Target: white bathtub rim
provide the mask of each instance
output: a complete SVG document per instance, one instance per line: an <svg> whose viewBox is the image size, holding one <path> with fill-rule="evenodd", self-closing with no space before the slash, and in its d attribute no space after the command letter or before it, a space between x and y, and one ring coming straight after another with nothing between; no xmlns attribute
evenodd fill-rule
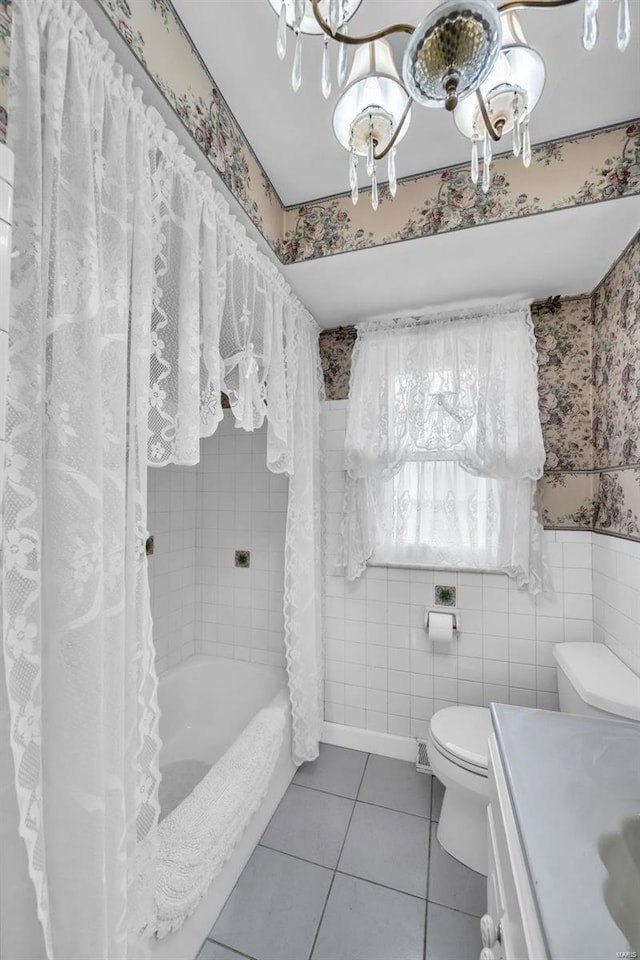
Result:
<svg viewBox="0 0 640 960"><path fill-rule="evenodd" d="M266 797L252 818L238 844L219 877L212 883L194 912L185 922L180 930L161 939L152 937L150 941L150 960L195 960L204 942L211 930L271 819L297 771L297 767L292 760L292 742L290 710L281 751Z"/></svg>

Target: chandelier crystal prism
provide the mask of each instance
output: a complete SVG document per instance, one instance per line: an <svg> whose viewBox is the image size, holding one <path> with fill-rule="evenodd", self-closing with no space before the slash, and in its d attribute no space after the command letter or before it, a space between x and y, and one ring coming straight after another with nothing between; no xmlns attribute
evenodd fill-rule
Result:
<svg viewBox="0 0 640 960"><path fill-rule="evenodd" d="M510 133L511 151L528 168L532 158L530 120L545 87L546 69L542 54L527 42L516 12L527 7L548 11L577 3L583 3L583 48L592 51L599 36L599 0L443 0L416 26L399 22L365 35L354 35L349 23L364 0L267 0L277 15L276 52L281 61L286 57L288 32L295 34L291 85L296 92L302 84L302 35L323 36L321 91L326 100L335 88L340 90L333 112L333 131L349 157L348 174L352 202L358 203L360 158L365 158L373 209L377 209L380 199L378 163L387 158L388 194L393 198L397 193L396 148L409 130L413 104L451 111L458 131L471 142L471 181L486 193L492 185L491 168L494 146ZM608 0L617 4L617 48L623 53L629 45L632 29L630 0ZM409 36L402 60L402 80L395 65L388 37L397 34ZM330 49L337 44L335 87L332 82ZM349 71L349 53L355 51ZM480 172L480 147L482 151L482 176Z"/></svg>
<svg viewBox="0 0 640 960"><path fill-rule="evenodd" d="M276 50L279 60L285 60L287 49L287 31L293 32L295 45L294 56L296 67L292 72L292 88L296 93L302 83L301 63L302 59L302 35L321 36L325 31L316 18L311 0L269 0L270 5L278 15L278 25L276 39ZM363 0L319 0L318 8L321 15L330 28L329 33L325 33L325 48L323 52L321 83L323 95L327 98L330 94L331 83L328 78L329 40L337 31L347 29L348 22L361 4ZM347 52L345 47L345 53L338 57L337 72L337 82L340 87L346 75L347 61Z"/></svg>
<svg viewBox="0 0 640 960"><path fill-rule="evenodd" d="M357 203L358 193L353 184L354 168L357 179L357 157L367 157L367 174L371 179L371 205L377 210L379 198L378 188L377 153L393 141L393 146L388 152L388 177L390 185L395 179L395 144L400 142L408 130L411 118L411 100L400 79L394 63L392 51L388 41L380 39L357 48L346 84L336 103L333 115L333 129L338 142L350 153L350 182L353 203Z"/></svg>
<svg viewBox="0 0 640 960"><path fill-rule="evenodd" d="M502 13L502 45L493 67L484 81L476 91L476 96L470 96L459 103L454 113L454 121L457 128L472 144L472 175L475 168L478 140L487 135L492 136L492 129L502 139L507 133L512 133L512 151L514 156L521 156L525 167L530 165L531 157L529 117L539 101L545 85L546 71L543 59L539 52L527 44L520 22L514 11ZM483 111L488 118L491 130L487 128ZM490 183L490 170L486 173Z"/></svg>

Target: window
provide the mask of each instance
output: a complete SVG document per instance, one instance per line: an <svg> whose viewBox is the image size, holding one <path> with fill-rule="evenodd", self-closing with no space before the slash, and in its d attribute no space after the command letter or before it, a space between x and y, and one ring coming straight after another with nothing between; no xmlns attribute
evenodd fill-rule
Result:
<svg viewBox="0 0 640 960"><path fill-rule="evenodd" d="M523 304L463 315L359 325L352 369L345 452L347 484L343 530L343 561L348 578L358 577L368 561L390 564L503 571L534 592L543 588L542 534L533 506L536 479L542 474L544 455L537 400L537 366L529 306Z"/></svg>

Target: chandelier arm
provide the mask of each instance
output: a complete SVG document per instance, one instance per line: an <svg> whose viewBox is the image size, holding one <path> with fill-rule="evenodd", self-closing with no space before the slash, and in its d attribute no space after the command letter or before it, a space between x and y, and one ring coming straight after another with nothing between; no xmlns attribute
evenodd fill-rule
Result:
<svg viewBox="0 0 640 960"><path fill-rule="evenodd" d="M400 120L393 135L384 149L380 153L374 152L374 160L378 161L384 159L393 147L397 141L406 119L411 109L412 103L413 102L409 96L407 102Z"/></svg>
<svg viewBox="0 0 640 960"><path fill-rule="evenodd" d="M497 6L499 13L503 13L514 10L528 8L539 8L537 9L560 7L578 2L578 0L505 0L507 1Z"/></svg>
<svg viewBox="0 0 640 960"><path fill-rule="evenodd" d="M478 103L486 130L490 136L495 142L500 142L502 135L502 130L495 128L488 113L484 98L479 88L477 88L475 92Z"/></svg>
<svg viewBox="0 0 640 960"><path fill-rule="evenodd" d="M353 45L363 45L386 37L396 33L406 33L410 35L415 31L415 26L408 24L398 23L370 34L359 36L353 36L339 32L333 33L329 25L320 12L319 7L319 0L312 0L313 13L317 22L323 31L332 39L344 44Z"/></svg>

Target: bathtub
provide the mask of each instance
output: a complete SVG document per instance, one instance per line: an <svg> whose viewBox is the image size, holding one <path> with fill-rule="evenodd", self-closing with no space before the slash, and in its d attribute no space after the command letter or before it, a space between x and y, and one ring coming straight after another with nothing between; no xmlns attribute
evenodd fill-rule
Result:
<svg viewBox="0 0 640 960"><path fill-rule="evenodd" d="M161 749L160 765L163 776L160 793L161 807L161 855L166 845L166 835L199 796L208 802L207 789L225 781L227 769L233 775L251 755L251 750L261 745L260 737L269 736L268 780L260 781L262 798L255 812L244 810L246 825L231 854L193 913L177 931L151 941L151 956L160 960L194 960L198 952L296 771L291 756L291 732L286 673L280 668L195 654L160 678L159 690ZM273 729L274 717L278 724L277 739ZM267 748L258 755L267 755ZM250 801L257 806L258 798Z"/></svg>

